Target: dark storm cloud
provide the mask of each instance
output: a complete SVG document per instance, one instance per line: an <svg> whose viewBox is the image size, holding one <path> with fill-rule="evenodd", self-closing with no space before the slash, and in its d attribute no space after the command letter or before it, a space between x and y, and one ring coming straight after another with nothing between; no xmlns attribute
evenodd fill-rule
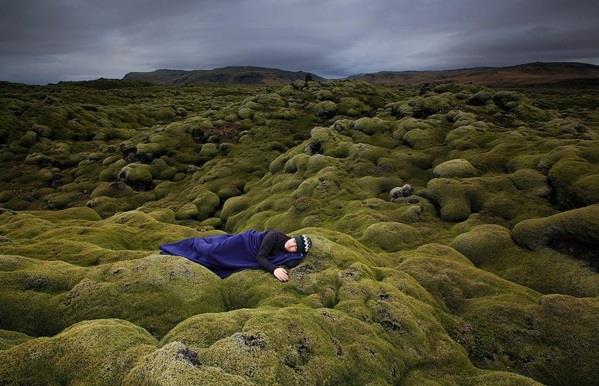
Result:
<svg viewBox="0 0 599 386"><path fill-rule="evenodd" d="M105 77L121 77L130 71L149 71L159 68L196 69L235 65L253 65L310 71L329 77L384 70L436 69L488 65L506 65L534 61L583 61L599 63L599 25L596 21L599 9L596 1L528 0L483 1L465 0L458 1L424 0L420 1L390 0L367 1L357 0L232 0L179 1L137 0L126 1L48 0L0 0L0 79L5 80L38 83Z"/></svg>

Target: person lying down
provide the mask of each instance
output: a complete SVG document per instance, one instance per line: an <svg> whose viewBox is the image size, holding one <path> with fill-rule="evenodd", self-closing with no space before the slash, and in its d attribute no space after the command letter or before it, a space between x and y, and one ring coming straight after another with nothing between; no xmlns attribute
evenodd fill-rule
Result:
<svg viewBox="0 0 599 386"><path fill-rule="evenodd" d="M225 278L235 272L246 269L262 269L272 273L280 282L286 282L290 278L287 269L297 266L301 262L312 246L312 240L306 235L291 237L279 231L273 229L262 231L252 229L238 234L215 235L204 237L197 237L185 239L175 242L160 245L161 254L181 256L207 267L221 278Z"/></svg>

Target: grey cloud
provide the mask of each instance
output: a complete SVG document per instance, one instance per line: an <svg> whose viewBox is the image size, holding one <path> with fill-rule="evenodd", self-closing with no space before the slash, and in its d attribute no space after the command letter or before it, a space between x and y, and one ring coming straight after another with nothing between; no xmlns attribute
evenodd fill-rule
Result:
<svg viewBox="0 0 599 386"><path fill-rule="evenodd" d="M5 80L38 83L105 77L121 77L129 71L149 71L159 68L195 69L237 65L253 65L310 71L330 77L338 77L363 72L452 68L482 65L504 65L540 60L587 61L599 63L599 30L595 19L599 6L595 1L531 0L506 0L501 2L466 0L444 1L366 0L216 0L167 2L158 0L104 1L78 0L32 0L28 1L0 0L0 79Z"/></svg>

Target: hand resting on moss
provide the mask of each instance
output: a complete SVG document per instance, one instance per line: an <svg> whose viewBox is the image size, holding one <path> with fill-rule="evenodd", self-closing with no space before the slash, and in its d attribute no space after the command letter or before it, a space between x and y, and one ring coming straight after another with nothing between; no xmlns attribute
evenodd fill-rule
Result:
<svg viewBox="0 0 599 386"><path fill-rule="evenodd" d="M284 282L288 281L288 273L284 268L280 267L279 267L275 269L273 273L278 280L282 282Z"/></svg>

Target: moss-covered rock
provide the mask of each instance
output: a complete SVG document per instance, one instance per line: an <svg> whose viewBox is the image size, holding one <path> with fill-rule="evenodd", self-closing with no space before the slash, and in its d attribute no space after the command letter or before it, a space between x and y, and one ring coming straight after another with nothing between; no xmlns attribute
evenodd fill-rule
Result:
<svg viewBox="0 0 599 386"><path fill-rule="evenodd" d="M410 146L415 149L423 149L432 147L436 145L440 142L441 138L438 132L432 129L422 129L416 128L409 131L402 136L402 140Z"/></svg>
<svg viewBox="0 0 599 386"><path fill-rule="evenodd" d="M556 214L552 216L544 218L529 219L520 222L513 228L513 237L518 243L531 249L536 249L552 245L560 246L560 242L567 241L573 241L578 244L585 245L589 248L594 249L599 245L599 205L592 205L590 206Z"/></svg>
<svg viewBox="0 0 599 386"><path fill-rule="evenodd" d="M337 104L334 102L329 100L325 100L315 104L313 107L314 113L318 116L325 118L329 118L335 115L335 114L337 110Z"/></svg>
<svg viewBox="0 0 599 386"><path fill-rule="evenodd" d="M153 179L150 165L136 163L132 163L125 166L119 171L118 178L123 181L137 190L146 190L153 185L152 184Z"/></svg>
<svg viewBox="0 0 599 386"><path fill-rule="evenodd" d="M28 147L32 146L36 141L38 136L36 132L31 130L29 130L19 139L19 143L21 146Z"/></svg>
<svg viewBox="0 0 599 386"><path fill-rule="evenodd" d="M439 164L433 169L433 174L438 177L456 177L460 178L467 177L472 177L477 176L478 172L474 166L467 160L463 159L451 159L453 160L446 161Z"/></svg>
<svg viewBox="0 0 599 386"><path fill-rule="evenodd" d="M220 197L215 193L209 190L203 190L194 198L193 203L198 209L197 218L200 220L205 219L209 217L213 214L215 210L220 204Z"/></svg>
<svg viewBox="0 0 599 386"><path fill-rule="evenodd" d="M599 171L596 164L587 161L578 157L565 157L555 162L548 173L549 181L554 188L557 201L564 207L568 209L598 203L599 201L599 192L595 183L598 181Z"/></svg>
<svg viewBox="0 0 599 386"><path fill-rule="evenodd" d="M148 215L152 217L158 221L168 223L174 223L176 219L176 215L174 211L172 209L166 208L159 208L161 209L156 209L149 212Z"/></svg>
<svg viewBox="0 0 599 386"><path fill-rule="evenodd" d="M101 196L113 197L117 198L130 196L135 193L133 189L129 186L123 182L114 182L112 183L101 183L97 185L95 189L91 192L90 197L95 198Z"/></svg>
<svg viewBox="0 0 599 386"><path fill-rule="evenodd" d="M552 214L556 212L543 197L547 191L545 185L525 184L519 183L519 175L515 173L514 180L509 175L466 178L459 179L449 178L436 178L429 181L426 188L421 194L432 200L439 209L441 218L450 221L463 221L473 212L480 212L510 220L514 224L524 218L533 217L537 214ZM518 202L522 203L525 207L518 207Z"/></svg>
<svg viewBox="0 0 599 386"><path fill-rule="evenodd" d="M364 117L358 119L353 122L353 127L357 130L364 132L365 134L372 135L378 132L384 131L389 125L388 123L379 118L374 118Z"/></svg>
<svg viewBox="0 0 599 386"><path fill-rule="evenodd" d="M574 296L596 296L599 292L599 279L593 271L579 261L573 259L569 256L548 249L536 251L529 251L519 247L512 241L510 230L498 225L485 224L473 227L470 231L461 234L455 238L451 245L466 256L479 267L495 273L504 278L544 293L562 293Z"/></svg>
<svg viewBox="0 0 599 386"><path fill-rule="evenodd" d="M471 105L477 106L481 106L487 103L492 97L492 95L487 91L482 90L473 95L468 99L467 103Z"/></svg>
<svg viewBox="0 0 599 386"><path fill-rule="evenodd" d="M513 109L516 105L516 103L522 98L518 93L509 91L500 91L494 94L492 98L494 103L501 108L506 110Z"/></svg>
<svg viewBox="0 0 599 386"><path fill-rule="evenodd" d="M449 179L438 178L430 181L427 186L428 194L434 201L438 203L441 218L448 221L461 221L467 219L472 210L471 201L464 187L459 184L452 183Z"/></svg>
<svg viewBox="0 0 599 386"><path fill-rule="evenodd" d="M191 203L187 203L178 208L176 212L175 211L175 216L177 220L183 220L195 218L198 214L198 209L195 204Z"/></svg>
<svg viewBox="0 0 599 386"><path fill-rule="evenodd" d="M198 357L198 353L180 342L174 341L149 354L136 364L123 379L123 385L132 385L149 384L160 385L183 384L208 385L217 383L224 385L248 385L253 384L241 376L229 374L219 367L204 365Z"/></svg>
<svg viewBox="0 0 599 386"><path fill-rule="evenodd" d="M0 351L0 381L4 384L59 384L67 380L74 383L99 385L120 384L134 363L156 347L157 341L144 329L132 323L115 319L100 319L80 322L71 326L55 336L32 339L8 350Z"/></svg>
<svg viewBox="0 0 599 386"><path fill-rule="evenodd" d="M53 334L78 321L107 317L116 317L134 322L158 336L163 335L176 323L196 313L221 311L223 306L220 291L219 278L209 270L190 261L162 255L154 255L143 258L104 265L85 273L67 265L68 271L59 272L66 265L53 262L40 262L33 259L21 259L22 263L30 266L23 271L29 273L16 280L16 276L2 292L2 302L12 299L12 304L4 309L2 329L20 329L32 335ZM34 296L24 297L25 293L18 291L19 287L35 291Z"/></svg>
<svg viewBox="0 0 599 386"><path fill-rule="evenodd" d="M392 252L397 251L416 244L421 241L421 236L418 230L413 226L396 222L382 222L372 224L365 230L363 240L367 244L377 246L386 251Z"/></svg>
<svg viewBox="0 0 599 386"><path fill-rule="evenodd" d="M559 379L567 384L575 384L597 372L593 364L579 366L580 372L573 378L569 369L573 365L570 359L573 351L585 358L594 355L594 349L580 348L579 341L591 342L598 338L589 333L590 326L596 323L598 305L595 298L580 299L563 295L540 295L534 291L501 279L496 276L458 262L449 261L442 255L435 257L421 249L409 255L398 267L412 276L437 299L441 301L454 314L461 315L462 322L450 322L446 325L452 335L464 345L474 363L493 369L516 369L520 374L530 375L543 382ZM554 343L550 349L544 344L549 338ZM429 255L429 259L423 258L423 254Z"/></svg>

